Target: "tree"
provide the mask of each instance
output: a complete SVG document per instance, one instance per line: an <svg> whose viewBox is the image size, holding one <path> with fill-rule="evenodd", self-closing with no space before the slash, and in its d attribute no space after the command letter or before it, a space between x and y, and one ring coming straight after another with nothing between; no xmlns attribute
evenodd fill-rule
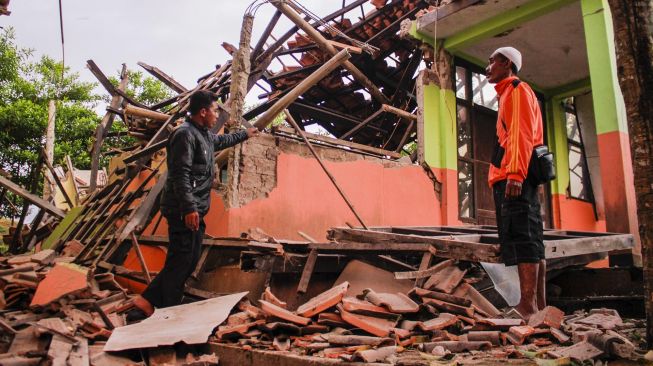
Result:
<svg viewBox="0 0 653 366"><path fill-rule="evenodd" d="M35 61L32 51L16 45L12 28L0 31L0 167L11 174L13 181L25 187L29 186L30 174L35 166L43 144L47 118L47 105L50 100L57 100L57 120L56 129L55 162L62 162L65 155L69 155L76 167L85 168L89 163L87 148L98 118L93 109L102 98L94 92L95 84L79 81L79 75L46 55ZM4 206L0 213L7 214Z"/></svg>
<svg viewBox="0 0 653 366"><path fill-rule="evenodd" d="M90 159L89 148L92 144L96 127L100 120L96 110L103 97L95 92L96 83L84 82L79 79L79 74L73 72L61 63L45 55L35 61L32 50L20 47L16 44L13 29L9 28L0 31L0 168L10 173L14 182L24 187L29 187L31 173L36 165L45 137L48 102L54 99L57 103L54 164L63 165L65 156L70 156L74 166L79 169L90 169ZM129 83L127 93L144 104L154 104L170 97L171 93L163 83L151 77L144 77L142 72L129 71ZM109 137L103 148L105 152L111 147L119 148L134 145L134 140L128 137ZM125 123L113 123L111 131L112 135L127 130ZM8 216L8 207L0 204L0 215ZM107 166L108 158L104 155L100 165ZM42 180L36 193L41 194Z"/></svg>
<svg viewBox="0 0 653 366"><path fill-rule="evenodd" d="M650 349L653 345L653 302L651 298L653 291L653 184L653 114L653 93L650 88L653 83L653 50L651 36L651 25L652 5L650 0L609 0L614 25L619 81L626 105L637 205L637 211L642 252L645 293L645 306L647 318L647 341Z"/></svg>

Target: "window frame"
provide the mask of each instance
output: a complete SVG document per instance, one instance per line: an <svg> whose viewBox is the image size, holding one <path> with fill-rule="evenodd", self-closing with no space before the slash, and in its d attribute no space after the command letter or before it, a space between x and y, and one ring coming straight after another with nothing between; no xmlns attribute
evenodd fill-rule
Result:
<svg viewBox="0 0 653 366"><path fill-rule="evenodd" d="M595 204L595 200L586 153L581 126L581 123L577 113L575 97L572 96L562 101L562 109L564 114L565 128L565 135L567 142L567 158L569 178L569 182L566 189L566 196L567 198ZM583 177L581 177L584 188L586 192L586 198L578 197L572 195L571 188L571 180L572 172L572 168L569 160L569 156L572 146L580 150ZM567 114L573 114L578 133L579 141L576 141L570 138L567 129ZM571 98L572 103L567 103L565 102Z"/></svg>

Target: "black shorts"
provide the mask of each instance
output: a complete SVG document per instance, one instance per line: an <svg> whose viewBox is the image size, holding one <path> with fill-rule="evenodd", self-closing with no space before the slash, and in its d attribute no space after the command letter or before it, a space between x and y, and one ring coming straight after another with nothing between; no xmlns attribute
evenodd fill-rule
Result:
<svg viewBox="0 0 653 366"><path fill-rule="evenodd" d="M544 254L543 231L543 224L540 212L540 205L537 186L528 181L524 181L520 197L508 200L505 196L506 180L494 183L493 190L502 259L505 265L509 266L521 263L536 263L545 258Z"/></svg>

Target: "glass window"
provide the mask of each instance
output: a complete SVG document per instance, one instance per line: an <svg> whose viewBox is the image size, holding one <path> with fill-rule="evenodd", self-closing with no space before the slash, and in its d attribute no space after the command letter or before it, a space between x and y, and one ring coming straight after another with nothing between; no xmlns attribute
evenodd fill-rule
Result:
<svg viewBox="0 0 653 366"><path fill-rule="evenodd" d="M485 75L476 73L472 73L472 90L473 102L476 104L481 105L493 110L498 110L498 100L496 92L493 85L489 83Z"/></svg>
<svg viewBox="0 0 653 366"><path fill-rule="evenodd" d="M458 144L458 157L471 158L472 142L471 127L469 115L469 108L463 105L457 104L457 122L458 128L457 132Z"/></svg>
<svg viewBox="0 0 653 366"><path fill-rule="evenodd" d="M458 160L458 189L459 215L463 218L473 218L474 208L473 174L473 163Z"/></svg>
<svg viewBox="0 0 653 366"><path fill-rule="evenodd" d="M568 153L569 173L570 179L567 191L569 196L575 198L589 201L593 200L590 177L584 148L580 123L576 112L573 97L563 101L563 107L565 110L565 118L568 146Z"/></svg>
<svg viewBox="0 0 653 366"><path fill-rule="evenodd" d="M456 67L456 97L462 99L467 99L467 70L461 67Z"/></svg>

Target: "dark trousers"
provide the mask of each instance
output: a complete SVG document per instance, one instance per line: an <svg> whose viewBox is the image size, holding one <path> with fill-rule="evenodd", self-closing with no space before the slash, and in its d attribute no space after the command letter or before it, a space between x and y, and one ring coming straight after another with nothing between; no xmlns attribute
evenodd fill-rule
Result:
<svg viewBox="0 0 653 366"><path fill-rule="evenodd" d="M514 199L505 199L506 180L501 181L494 184L493 189L502 260L507 267L521 263L537 263L545 257L543 238L543 224L540 212L541 208L538 195L538 186L527 180L523 182L521 195Z"/></svg>
<svg viewBox="0 0 653 366"><path fill-rule="evenodd" d="M178 215L164 215L168 221L169 239L168 251L163 269L158 274L142 294L142 296L156 308L161 308L173 306L181 304L185 283L194 270L199 260L201 250L202 240L204 236L205 224L202 216L200 216L199 230L194 232L187 228L184 223L183 218Z"/></svg>

